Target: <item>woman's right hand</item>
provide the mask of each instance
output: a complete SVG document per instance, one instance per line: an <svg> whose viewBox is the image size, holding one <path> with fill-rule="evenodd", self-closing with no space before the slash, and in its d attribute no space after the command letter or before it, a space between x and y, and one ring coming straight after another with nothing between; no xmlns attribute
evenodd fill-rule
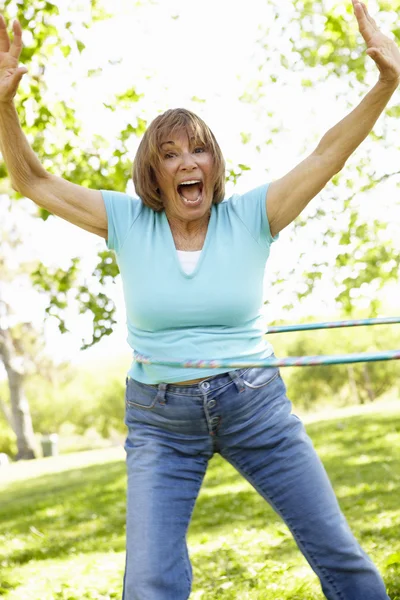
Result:
<svg viewBox="0 0 400 600"><path fill-rule="evenodd" d="M28 70L24 67L19 67L19 59L22 49L22 31L20 23L16 20L13 24L13 40L11 43L4 18L1 14L0 16L0 102L10 102L14 97L22 77Z"/></svg>

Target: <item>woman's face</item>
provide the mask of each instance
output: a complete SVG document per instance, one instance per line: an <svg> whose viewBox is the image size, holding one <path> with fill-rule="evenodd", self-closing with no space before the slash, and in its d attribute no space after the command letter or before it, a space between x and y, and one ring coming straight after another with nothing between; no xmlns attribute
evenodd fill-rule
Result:
<svg viewBox="0 0 400 600"><path fill-rule="evenodd" d="M211 152L201 144L194 144L194 138L190 139L186 131L182 130L172 134L167 135L160 145L161 167L156 179L167 216L179 219L187 222L199 219L207 215L212 204L215 180L214 179L214 161Z"/></svg>

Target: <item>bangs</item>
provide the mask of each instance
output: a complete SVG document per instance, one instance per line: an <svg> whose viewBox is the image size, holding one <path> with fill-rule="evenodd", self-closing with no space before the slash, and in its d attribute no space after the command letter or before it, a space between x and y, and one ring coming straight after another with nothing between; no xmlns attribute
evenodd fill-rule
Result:
<svg viewBox="0 0 400 600"><path fill-rule="evenodd" d="M215 156L213 140L207 127L200 120L197 116L185 113L177 113L170 116L166 116L155 130L150 149L152 166L156 169L160 168L161 158L161 146L163 142L167 141L169 136L173 136L180 133L185 132L191 142L195 145L201 145L212 152Z"/></svg>

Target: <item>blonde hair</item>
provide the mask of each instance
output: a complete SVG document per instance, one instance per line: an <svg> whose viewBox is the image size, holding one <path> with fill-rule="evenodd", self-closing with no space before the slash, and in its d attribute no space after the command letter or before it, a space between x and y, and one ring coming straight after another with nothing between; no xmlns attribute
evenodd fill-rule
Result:
<svg viewBox="0 0 400 600"><path fill-rule="evenodd" d="M195 143L200 143L205 146L212 155L214 160L214 184L213 203L220 203L225 197L225 162L220 148L212 132L202 119L188 110L179 108L168 110L154 119L146 131L140 143L133 165L132 177L136 192L144 204L157 212L163 211L164 207L158 188L156 175L161 169L160 145L167 135L183 130L187 132L190 137L195 137Z"/></svg>

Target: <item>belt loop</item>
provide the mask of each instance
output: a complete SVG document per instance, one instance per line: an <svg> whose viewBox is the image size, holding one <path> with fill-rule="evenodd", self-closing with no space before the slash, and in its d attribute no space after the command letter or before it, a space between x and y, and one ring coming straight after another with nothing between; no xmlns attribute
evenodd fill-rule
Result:
<svg viewBox="0 0 400 600"><path fill-rule="evenodd" d="M158 386L158 391L156 397L156 402L159 402L159 404L164 405L166 404L166 400L165 396L167 387L167 383L160 383Z"/></svg>
<svg viewBox="0 0 400 600"><path fill-rule="evenodd" d="M245 387L244 382L242 377L238 374L240 372L237 370L232 370L234 371L229 371L228 373L235 385L238 391L241 392L245 391Z"/></svg>

